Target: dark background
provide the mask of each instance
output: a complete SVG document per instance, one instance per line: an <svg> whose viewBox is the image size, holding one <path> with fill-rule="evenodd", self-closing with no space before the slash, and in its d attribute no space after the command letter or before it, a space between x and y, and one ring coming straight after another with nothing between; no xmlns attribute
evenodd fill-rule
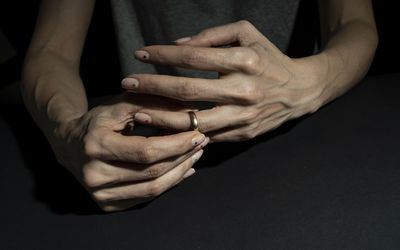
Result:
<svg viewBox="0 0 400 250"><path fill-rule="evenodd" d="M109 1L97 1L83 56L82 63L82 76L87 86L89 96L98 95L108 95L120 91L119 82L121 78L111 14L109 7ZM39 0L25 1L0 1L0 27L17 51L17 56L5 63L0 64L0 88L7 86L18 79L24 54L29 43L35 22ZM397 33L399 23L397 1L373 1L375 15L379 33L379 44L374 61L368 75L386 74L400 72L400 68L397 62L400 55L397 45L400 44L400 39ZM313 48L315 38L318 34L317 12L316 1L310 0L301 2L292 41L289 47L288 54L296 57L310 54Z"/></svg>
<svg viewBox="0 0 400 250"><path fill-rule="evenodd" d="M0 148L3 153L0 165L1 186L13 191L2 192L9 195L2 198L1 216L8 217L0 229L1 235L15 235L16 239L8 240L10 244L20 241L20 245L36 242L38 246L49 240L57 248L79 248L74 245L86 246L92 242L86 236L102 243L126 245L132 243L122 237L116 240L121 235L134 239L135 225L127 226L132 222L140 223L145 218L163 218L160 228L196 239L198 234L212 235L216 228L228 236L235 235L235 223L245 228L257 223L251 214L260 214L256 207L250 207L244 201L222 213L214 204L231 204L224 185L218 190L208 191L214 186L209 184L209 178L215 179L229 168L236 180L262 180L273 184L264 186L277 191L270 200L275 201L261 222L261 228L272 233L272 242L286 241L281 235L293 235L292 242L301 242L304 236L306 242L333 243L331 247L343 244L353 245L352 249L397 249L385 247L398 240L398 202L399 186L397 180L399 170L396 160L398 141L391 139L398 137L398 116L388 115L396 113L398 88L393 88L396 80L387 81L388 89L377 84L362 84L334 105L330 105L298 127L297 133L269 140L268 149L274 156L264 158L263 152L251 151L250 156L267 163L268 169L255 168L242 174L239 167L233 169L235 160L251 166L254 159L246 155L237 153L252 148L254 141L240 143L230 154L238 156L225 162L225 166L211 169L217 174L207 175L207 169L193 180L196 185L188 185L161 199L177 203L184 195L179 195L189 188L189 193L194 193L179 211L172 211L167 202L132 213L120 213L100 217L75 217L70 214L86 215L100 212L78 182L63 168L54 166L56 162L46 140L32 121L22 105L16 88L8 88L19 79L21 65L35 22L38 4L37 0L27 1L15 0L11 1L0 1L0 27L17 51L17 56L0 66ZM90 95L108 95L120 91L120 73L109 2L98 0L90 29L82 62L82 74ZM395 1L375 1L374 5L380 41L369 76L400 72L398 63L399 51L396 45L400 43L397 33L399 21ZM301 3L298 19L288 53L296 57L309 54L313 51L317 29L315 1L305 0ZM193 226L185 227L185 222L199 221L201 217L192 218L191 205L204 214L212 214L210 228ZM331 159L333 163L320 170L318 164L323 159L307 159L310 147L314 150L317 157ZM184 215L180 221L157 215L159 210ZM292 150L290 156L285 158L286 165L279 161L279 152L288 145ZM250 211L237 220L229 221L227 229L222 221L241 211ZM148 239L150 230L139 233L149 245L158 243L153 239ZM198 186L206 193L214 194L206 205ZM246 184L249 190L259 190L259 185L255 182ZM111 232L96 235L106 223ZM323 142L332 142L334 150L325 150ZM207 237L208 241L218 247L219 238ZM284 135L293 123L280 128L278 132ZM78 230L65 234L56 235L69 227ZM234 191L244 197L257 198L234 189ZM202 160L203 165L209 166L212 157ZM241 238L232 237L228 242L233 244ZM257 139L263 141L272 136L267 134ZM208 148L208 153L217 152L217 147ZM298 160L305 168L295 169ZM280 211L283 216L274 217L274 211ZM41 226L31 225L33 221L41 221ZM289 199L291 193L298 194L298 198ZM45 203L52 211L45 210L41 203ZM301 145L305 137L311 143ZM265 231L246 232L260 235ZM388 166L382 169L382 158ZM173 224L178 224L173 231L169 226ZM15 146L10 130L17 141ZM360 241L367 246L360 248ZM320 179L312 177L312 173L316 174ZM12 165L16 170L6 169ZM399 79L392 75L386 78ZM161 239L169 234L160 234ZM321 246L312 249L326 249ZM103 248L113 248L103 244ZM25 185L17 186L19 181ZM304 186L298 185L304 180ZM79 234L82 238L74 239ZM361 148L367 151L354 150ZM309 222L303 218L311 218ZM375 239L383 239L383 243Z"/></svg>
<svg viewBox="0 0 400 250"><path fill-rule="evenodd" d="M15 0L13 1L0 1L0 28L14 47L17 53L15 57L4 63L0 64L0 119L4 118L17 137L26 162L36 162L38 150L50 156L42 159L43 165L49 166L56 162L48 144L25 110L19 92L18 81L23 58L31 37L37 15L39 0L24 1ZM89 96L108 95L121 91L120 84L121 74L110 9L109 2L98 0L96 6L86 42L81 65L82 77L86 85ZM394 1L389 2L377 1L374 5L380 40L375 59L368 74L372 76L400 72L400 68L397 62L400 55L396 45L400 43L400 39L396 34L398 23L396 9ZM318 18L316 1L312 0L301 1L296 24L288 51L289 56L299 57L311 54L314 48L315 40L318 35ZM42 183L45 187L63 184L67 185L71 188L71 179L65 178L65 173L62 169L46 168L39 171L33 171L38 183ZM73 201L80 200L80 203L91 203L77 182L72 188L77 192L64 192L60 197ZM47 178L49 171L54 176L60 177L56 180ZM27 143L26 138L35 143ZM66 211L71 208L63 206Z"/></svg>

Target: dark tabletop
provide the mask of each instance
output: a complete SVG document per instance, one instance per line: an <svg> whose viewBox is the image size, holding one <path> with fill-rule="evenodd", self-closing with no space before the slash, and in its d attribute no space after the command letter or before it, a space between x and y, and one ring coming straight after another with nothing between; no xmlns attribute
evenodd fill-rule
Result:
<svg viewBox="0 0 400 250"><path fill-rule="evenodd" d="M279 129L250 141L238 143L226 143L207 146L203 157L197 165L198 170L196 174L149 204L123 212L107 214L101 212L71 175L57 164L45 140L21 106L3 107L0 116L0 249L400 249L400 74L369 77L344 96L310 116L287 123Z"/></svg>

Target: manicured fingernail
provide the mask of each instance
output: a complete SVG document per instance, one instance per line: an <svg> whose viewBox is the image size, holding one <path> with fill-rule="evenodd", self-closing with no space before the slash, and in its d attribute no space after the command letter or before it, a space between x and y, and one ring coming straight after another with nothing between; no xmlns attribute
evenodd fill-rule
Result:
<svg viewBox="0 0 400 250"><path fill-rule="evenodd" d="M201 150L197 152L192 156L192 160L193 164L197 162L201 157L204 151L202 150Z"/></svg>
<svg viewBox="0 0 400 250"><path fill-rule="evenodd" d="M135 57L138 59L145 60L149 60L150 56L148 52L143 50L139 50L135 52Z"/></svg>
<svg viewBox="0 0 400 250"><path fill-rule="evenodd" d="M134 117L134 120L141 123L150 124L152 122L152 118L148 114L142 113L136 113Z"/></svg>
<svg viewBox="0 0 400 250"><path fill-rule="evenodd" d="M191 176L196 172L195 169L192 168L190 169L184 174L183 178L187 178Z"/></svg>
<svg viewBox="0 0 400 250"><path fill-rule="evenodd" d="M191 40L193 38L189 37L185 37L175 40L175 43L183 43Z"/></svg>
<svg viewBox="0 0 400 250"><path fill-rule="evenodd" d="M192 145L194 146L198 145L204 141L205 139L205 135L203 134L199 134L195 136L192 140Z"/></svg>
<svg viewBox="0 0 400 250"><path fill-rule="evenodd" d="M210 138L208 137L206 137L204 141L200 144L200 148L204 148L210 141Z"/></svg>
<svg viewBox="0 0 400 250"><path fill-rule="evenodd" d="M137 79L131 78L126 78L122 80L121 84L123 88L128 89L135 89L139 87L139 81Z"/></svg>

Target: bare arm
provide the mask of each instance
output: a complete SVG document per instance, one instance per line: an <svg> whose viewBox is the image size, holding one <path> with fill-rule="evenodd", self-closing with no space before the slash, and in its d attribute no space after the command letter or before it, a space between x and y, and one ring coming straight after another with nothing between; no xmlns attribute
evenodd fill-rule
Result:
<svg viewBox="0 0 400 250"><path fill-rule="evenodd" d="M94 0L43 0L41 6L35 31L27 54L23 71L22 92L24 100L28 109L33 117L45 133L52 130L61 124L83 115L87 110L87 101L85 91L79 75L79 65L82 49L94 6Z"/></svg>
<svg viewBox="0 0 400 250"><path fill-rule="evenodd" d="M83 185L102 209L106 211L122 210L154 198L194 173L193 164L202 156L202 149L208 142L205 136L195 131L148 138L137 136L126 136L123 132L128 127L133 126L133 115L144 105L162 109L171 107L166 101L159 98L141 97L127 94L119 96L112 102L88 110L87 99L82 81L79 75L79 66L82 49L94 6L94 0L43 0L36 28L26 59L23 74L22 93L28 109L47 137L59 162L69 170Z"/></svg>
<svg viewBox="0 0 400 250"><path fill-rule="evenodd" d="M208 133L213 141L233 141L249 139L275 128L288 120L316 111L323 105L341 95L362 79L368 70L377 46L378 39L370 0L320 0L321 26L323 37L323 48L318 54L296 59L287 57L248 21L241 21L204 30L193 36L177 40L177 46L158 45L145 47L136 52L136 58L146 63L163 64L198 70L207 70L220 72L220 79L213 80L143 74L133 75L121 82L124 88L139 93L150 93L188 101L204 100L218 103L213 109L196 111L199 124L200 131ZM142 110L142 114L136 115L136 121L141 122L152 120L152 124L185 130L191 127L186 114L169 113L150 110ZM236 43L238 47L215 48L220 45L227 45Z"/></svg>
<svg viewBox="0 0 400 250"><path fill-rule="evenodd" d="M321 53L310 59L322 60L325 67L322 71L315 67L321 73L325 83L325 89L322 98L324 103L328 102L346 91L360 81L366 74L372 61L378 42L378 37L373 12L372 5L370 0L319 0L320 10L322 42L323 47Z"/></svg>

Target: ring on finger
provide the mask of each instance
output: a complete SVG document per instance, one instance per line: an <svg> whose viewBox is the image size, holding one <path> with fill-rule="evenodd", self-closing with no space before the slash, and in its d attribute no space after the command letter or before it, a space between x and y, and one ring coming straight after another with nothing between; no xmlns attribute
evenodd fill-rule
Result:
<svg viewBox="0 0 400 250"><path fill-rule="evenodd" d="M196 115L194 111L189 111L188 114L189 114L190 122L190 130L194 130L196 131L200 130L198 128L198 120Z"/></svg>

